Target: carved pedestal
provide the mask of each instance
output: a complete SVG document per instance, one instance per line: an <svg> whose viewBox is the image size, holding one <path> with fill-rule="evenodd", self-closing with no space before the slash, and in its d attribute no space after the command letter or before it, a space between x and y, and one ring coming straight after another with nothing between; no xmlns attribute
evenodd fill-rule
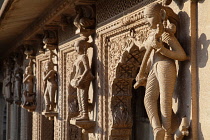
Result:
<svg viewBox="0 0 210 140"><path fill-rule="evenodd" d="M88 140L88 133L93 133L94 131L95 125L96 127L96 122L94 121L87 120L83 121L79 121L72 119L71 121L70 119L70 124L78 126L80 128L82 128L82 139L84 140Z"/></svg>
<svg viewBox="0 0 210 140"><path fill-rule="evenodd" d="M31 95L28 95L24 93L23 97L23 101L24 101L22 105L20 106L23 108L24 108L30 112L31 112L35 111L36 107L36 100L35 95L36 97L35 93Z"/></svg>
<svg viewBox="0 0 210 140"><path fill-rule="evenodd" d="M46 118L47 116L49 120L54 120L54 116L55 117L59 114L56 112L42 112L42 116L43 114Z"/></svg>
<svg viewBox="0 0 210 140"><path fill-rule="evenodd" d="M82 133L93 133L94 132L94 128L96 124L96 122L94 121L89 121L91 120L87 121L79 121L72 119L71 121L70 119L70 124L76 125L77 126L81 128L82 128Z"/></svg>
<svg viewBox="0 0 210 140"><path fill-rule="evenodd" d="M21 107L26 109L30 112L31 112L35 111L36 107L36 105L21 105Z"/></svg>

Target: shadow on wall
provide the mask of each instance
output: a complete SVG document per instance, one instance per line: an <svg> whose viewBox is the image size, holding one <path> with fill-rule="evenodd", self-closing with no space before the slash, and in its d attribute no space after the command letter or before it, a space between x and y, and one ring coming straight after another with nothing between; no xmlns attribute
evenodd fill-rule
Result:
<svg viewBox="0 0 210 140"><path fill-rule="evenodd" d="M198 38L197 50L198 58L197 56L198 72L198 95L199 93L198 97L198 101L199 101L200 93L201 95L200 90L200 83L199 76L200 78L199 73L199 68L203 68L207 66L206 65L208 60L208 48L210 45L210 40L208 39L207 38L206 34L202 33ZM198 126L199 134L199 138L200 140L204 140L204 136L203 135L201 125L203 124L199 123ZM199 105L198 106L198 110L199 108L200 109ZM197 111L200 112L199 110ZM199 121L200 123L200 120Z"/></svg>
<svg viewBox="0 0 210 140"><path fill-rule="evenodd" d="M183 62L179 62L179 70L175 95L175 100L178 104L178 110L177 112L179 117L181 117L185 115L189 117L191 116L191 90L190 92L191 86L190 87L191 79L191 74L190 70L191 62L189 61L185 61ZM179 41L188 56L190 55L190 19L189 15L185 12L179 12L180 21L179 36L178 34ZM208 39L204 33L202 33L198 38L197 51L198 55L197 60L198 68L205 68L208 60L208 48L210 44L210 40ZM182 0L178 1L179 0L173 0L176 2L180 9L182 9L186 0ZM201 125L199 122L198 126L199 132L199 139L204 140L203 134L201 129ZM199 75L198 78L198 91L200 90ZM185 138L189 140L191 136L187 137ZM201 3L205 1L206 0L202 0Z"/></svg>
<svg viewBox="0 0 210 140"><path fill-rule="evenodd" d="M175 94L174 99L175 97L175 102L178 103L178 108L177 113L180 118L186 115L189 119L190 118L191 112L190 103L191 105L191 93L190 89L191 89L189 82L190 83L191 72L190 71L190 61L184 61L177 64L179 65L178 72L177 85L175 90ZM188 56L189 56L190 52L190 20L189 15L185 12L179 12L180 21L180 25L181 25L178 29L178 39L181 45L185 51Z"/></svg>
<svg viewBox="0 0 210 140"><path fill-rule="evenodd" d="M190 0L174 0L174 1L178 6L180 10L182 10L184 6L184 3Z"/></svg>
<svg viewBox="0 0 210 140"><path fill-rule="evenodd" d="M208 60L208 48L210 44L210 40L207 40L207 38L205 34L203 32L198 39L198 43L197 50L198 54L197 63L199 68L203 68L205 67Z"/></svg>
<svg viewBox="0 0 210 140"><path fill-rule="evenodd" d="M191 84L190 86L191 81L191 77L190 66L191 64L189 60L185 60L187 61L182 61L178 62L178 73L176 87L174 97L175 101L175 105L177 108L177 114L179 118L180 122L182 117L187 116L190 120L191 116ZM180 19L180 21L178 29L178 39L181 45L185 51L188 57L190 54L190 19L189 15L185 12L179 12L178 15ZM190 139L190 135L189 137L186 137L186 139ZM183 3L182 1L182 7L183 5L184 1Z"/></svg>

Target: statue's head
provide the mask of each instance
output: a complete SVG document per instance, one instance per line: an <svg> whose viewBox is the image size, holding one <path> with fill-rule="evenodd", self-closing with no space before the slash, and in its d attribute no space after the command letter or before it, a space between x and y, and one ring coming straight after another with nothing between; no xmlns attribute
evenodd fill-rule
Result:
<svg viewBox="0 0 210 140"><path fill-rule="evenodd" d="M150 24L150 28L155 29L156 29L158 24L162 24L162 23L165 18L166 14L165 10L164 10L162 5L158 3L154 3L149 5L145 8L144 13L144 15L146 19L146 21Z"/></svg>
<svg viewBox="0 0 210 140"><path fill-rule="evenodd" d="M28 74L32 74L33 72L32 68L30 67L32 66L27 66L25 70L25 73Z"/></svg>
<svg viewBox="0 0 210 140"><path fill-rule="evenodd" d="M79 40L75 42L74 47L75 47L75 51L79 54L84 54L86 52L87 48L87 42L84 40Z"/></svg>
<svg viewBox="0 0 210 140"><path fill-rule="evenodd" d="M45 68L47 69L45 70L53 70L54 68L54 63L52 61L48 61L46 64Z"/></svg>

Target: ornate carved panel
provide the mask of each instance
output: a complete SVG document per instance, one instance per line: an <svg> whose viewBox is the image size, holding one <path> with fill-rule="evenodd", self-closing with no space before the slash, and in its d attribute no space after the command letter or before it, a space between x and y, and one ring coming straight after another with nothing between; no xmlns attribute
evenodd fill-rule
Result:
<svg viewBox="0 0 210 140"><path fill-rule="evenodd" d="M149 0L119 0L121 1L115 0L101 0L96 3L97 13L97 22L100 23L117 15L121 13L121 12L125 12L128 9L132 7L137 5L138 4L142 4L139 7L143 5L142 3L144 2L144 3L148 1Z"/></svg>
<svg viewBox="0 0 210 140"><path fill-rule="evenodd" d="M133 85L132 85L142 61L145 51L140 48L146 38L148 33L148 28L144 20L143 11L146 4L153 2L152 0L151 1L143 2L139 5L138 10L135 6L127 15L121 15L121 17L116 20L98 28L96 32L97 32L96 44L98 48L98 75L97 80L99 81L98 102L99 100L98 109L98 120L97 129L98 131L96 135L97 139L104 139L109 138L119 140L131 139L132 123L132 119L131 102ZM96 22L102 22L107 17L102 18L98 17L99 21Z"/></svg>
<svg viewBox="0 0 210 140"><path fill-rule="evenodd" d="M72 73L72 68L74 61L76 58L77 57L73 46L74 42L79 39L75 39L59 46L59 56L60 60L58 64L59 68L58 70L60 78L59 83L59 102L58 100L59 115L58 117L59 121L62 121L62 131L59 131L62 133L58 134L61 136L61 139L67 139L78 140L82 137L79 138L79 133L81 133L81 131L78 127L71 125L69 125L69 119L77 115L78 114L77 99L76 93L76 89L71 86L70 85L70 80ZM73 131L75 134L72 135ZM76 137L73 139L74 135Z"/></svg>
<svg viewBox="0 0 210 140"><path fill-rule="evenodd" d="M51 121L44 117L41 113L43 111L44 107L44 89L43 78L45 69L45 65L48 61L48 58L49 52L44 53L46 54L41 54L36 57L36 76L37 80L36 91L36 96L37 106L35 111L33 114L33 139L39 140L48 139L53 139L54 135L54 126L53 121Z"/></svg>

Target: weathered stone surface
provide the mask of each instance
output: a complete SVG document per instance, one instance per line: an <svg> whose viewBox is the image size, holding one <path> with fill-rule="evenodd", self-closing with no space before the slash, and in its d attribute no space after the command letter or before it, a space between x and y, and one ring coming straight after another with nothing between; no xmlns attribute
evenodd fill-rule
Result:
<svg viewBox="0 0 210 140"><path fill-rule="evenodd" d="M0 69L2 88L2 94L7 101L6 106L0 103L0 108L5 108L3 113L6 119L0 123L0 133L5 139L61 140L103 140L107 139L118 140L145 139L150 140L160 138L173 139L171 134L175 135L175 139L209 139L208 127L210 120L206 117L209 113L208 105L209 63L208 65L209 28L208 24L209 20L208 11L209 1L205 0L201 1L197 4L193 1L165 0L83 0L60 0L35 2L22 0L13 2L9 4L3 16L0 17L0 46L2 47L0 54L4 54L4 67ZM146 67L148 54L143 45L151 46L151 55L153 51L159 57L151 57L160 60L163 56L165 61L158 61L154 77L158 77L157 86L150 84L153 67ZM157 87L169 84L173 79L173 84L166 86L165 90L170 90L170 98L162 99L163 91ZM161 11L153 9L145 10L149 3L164 3ZM155 92L161 92L160 99L148 102L148 96L152 98ZM174 63L172 59L184 60L182 53L186 53L188 60ZM172 66L161 67L163 63L168 63L173 62L174 71L170 73ZM29 110L21 110L15 103L20 104L22 101L22 107ZM17 53L25 60L17 61ZM151 30L148 22L153 23L155 28ZM35 42L27 48L25 42ZM179 52L173 58L171 52ZM17 48L6 51L2 48ZM159 21L150 21L151 17ZM33 111L32 118L28 111ZM174 23L178 17L180 22ZM79 51L79 55L75 52L75 48ZM154 116L160 118L153 121ZM2 133L5 126L6 133ZM154 10L152 15L147 14ZM167 26L164 20L168 19ZM46 70L47 63L50 68ZM86 66L86 74L83 66ZM79 116L77 120L72 118ZM176 119L170 119L176 115ZM24 74L22 78L21 69ZM33 55L30 50L34 50ZM150 89L154 89L148 94ZM85 91L85 96L81 95ZM154 127L154 137L152 131ZM77 70L73 71L75 66ZM161 122L155 124L152 122ZM165 114L163 110L167 110ZM26 53L25 57L24 48Z"/></svg>

